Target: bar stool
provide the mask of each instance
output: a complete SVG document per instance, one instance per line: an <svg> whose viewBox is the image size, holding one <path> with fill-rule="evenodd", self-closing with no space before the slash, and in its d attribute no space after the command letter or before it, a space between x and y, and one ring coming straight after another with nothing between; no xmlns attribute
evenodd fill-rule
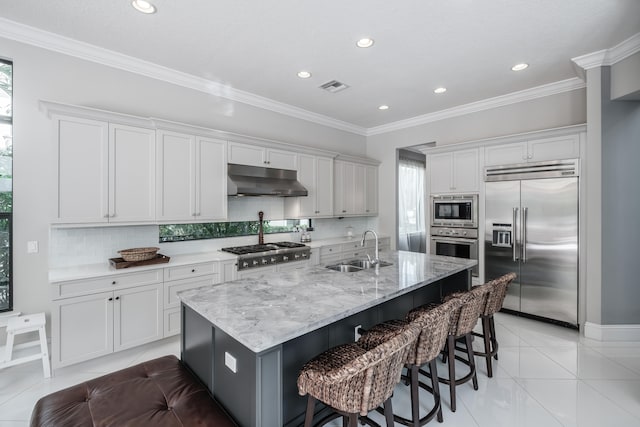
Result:
<svg viewBox="0 0 640 427"><path fill-rule="evenodd" d="M490 287L490 289L484 311L480 317L482 326L482 333L473 332L473 335L483 338L484 348L484 352L474 351L475 355L486 358L487 371L488 377L493 377L492 361L492 357L498 360L498 343L495 330L494 314L501 309L509 286L516 277L516 273L509 273L490 281L485 284Z"/></svg>
<svg viewBox="0 0 640 427"><path fill-rule="evenodd" d="M393 334L395 329L407 324L414 324L419 327L421 331L416 343L408 353L405 361L411 392L411 420L394 414L394 421L408 426L423 426L436 416L439 422L443 422L440 393L439 389L436 360L443 348L447 338L450 326L451 314L460 306L461 301L457 299L451 299L440 305L434 304L426 307L407 316L407 320L395 320L378 325L363 333L357 344L366 349L374 347L387 338L389 334ZM424 417L420 418L419 390L418 386L432 393L434 400L434 405ZM428 364L431 378L431 387L419 380L419 367Z"/></svg>
<svg viewBox="0 0 640 427"><path fill-rule="evenodd" d="M49 378L51 374L48 350L45 326L46 326L46 319L44 313L39 313L30 315L12 317L7 320L7 336L5 352L5 359L0 362L0 369L28 362L39 359L42 359L44 374L44 378ZM12 358L13 354L14 339L16 335L24 334L31 332L39 332L39 338L40 352L35 354L14 359ZM38 343L34 341L26 344Z"/></svg>
<svg viewBox="0 0 640 427"><path fill-rule="evenodd" d="M394 426L391 399L395 385L400 381L402 369L407 353L415 342L420 332L418 328L410 325L405 328L399 328L395 336L368 351L354 343L337 346L317 356L303 366L297 381L300 396L308 395L308 399L304 427L312 426L316 399L330 407L335 412L322 419L317 425L321 425L342 415L345 425L348 418L349 427L356 427L360 415L361 422L373 425L378 425L366 417L367 413L383 404L387 426Z"/></svg>
<svg viewBox="0 0 640 427"><path fill-rule="evenodd" d="M438 381L449 386L452 413L456 411L456 387L471 380L474 390L478 390L478 384L474 356L472 346L472 331L484 309L490 288L484 285L474 287L468 291L455 293L446 297L445 301L452 299L459 299L461 303L460 307L454 311L448 335L443 358L448 364L449 378L438 377ZM458 360L469 366L469 372L463 377L456 379L455 366L455 360ZM455 354L455 344L457 340L466 345L464 349L467 355L467 360ZM423 375L430 376L426 371L420 370Z"/></svg>

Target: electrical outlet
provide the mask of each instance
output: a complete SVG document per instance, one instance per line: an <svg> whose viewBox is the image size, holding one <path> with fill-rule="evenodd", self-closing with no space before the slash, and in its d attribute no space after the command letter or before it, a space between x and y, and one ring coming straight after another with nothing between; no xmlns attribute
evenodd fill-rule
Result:
<svg viewBox="0 0 640 427"><path fill-rule="evenodd" d="M362 327L362 325L357 325L354 329L354 341L358 341L361 335L360 335L359 331Z"/></svg>
<svg viewBox="0 0 640 427"><path fill-rule="evenodd" d="M231 355L230 353L226 352L224 353L225 359L225 363L226 367L230 369L233 373L237 373L237 362L236 358Z"/></svg>
<svg viewBox="0 0 640 427"><path fill-rule="evenodd" d="M28 241L27 244L27 253L38 253L39 249L38 241Z"/></svg>

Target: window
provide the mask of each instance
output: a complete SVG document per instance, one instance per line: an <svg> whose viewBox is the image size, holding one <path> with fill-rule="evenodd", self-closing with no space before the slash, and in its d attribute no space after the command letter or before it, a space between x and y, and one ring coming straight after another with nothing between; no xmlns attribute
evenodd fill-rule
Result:
<svg viewBox="0 0 640 427"><path fill-rule="evenodd" d="M426 253L425 210L425 190L424 186L425 176L425 165L424 156L401 150L399 154L398 165L398 249Z"/></svg>
<svg viewBox="0 0 640 427"><path fill-rule="evenodd" d="M0 59L0 311L10 311L13 307L12 282L12 124L13 120L12 99L12 74L13 70L12 62Z"/></svg>
<svg viewBox="0 0 640 427"><path fill-rule="evenodd" d="M227 222L192 224L183 224L161 225L159 228L159 243L192 240L233 237L251 235L258 235L259 221L245 221L243 222ZM311 226L311 220L265 220L263 224L264 234L293 232L297 229L305 229Z"/></svg>

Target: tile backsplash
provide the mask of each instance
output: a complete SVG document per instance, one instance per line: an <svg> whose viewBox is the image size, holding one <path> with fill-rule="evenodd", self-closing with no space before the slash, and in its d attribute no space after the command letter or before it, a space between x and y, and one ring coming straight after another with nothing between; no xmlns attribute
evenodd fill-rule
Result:
<svg viewBox="0 0 640 427"><path fill-rule="evenodd" d="M95 227L91 228L54 228L50 229L49 250L49 258L50 268L60 268L106 262L109 258L118 257L118 250L135 247L160 247L160 252L169 256L188 253L215 251L223 247L253 244L257 243L257 236L248 236L229 238L200 240L184 242L158 243L158 225L141 225L137 226ZM369 228L377 229L377 218L355 217L339 219L317 219L312 221L314 228L312 239L317 240L345 236L347 232L347 227L351 227L356 237ZM264 210L266 219L282 219L282 210L273 198L246 198L233 202L230 198L229 209L229 217L234 221L257 220L257 211ZM264 236L267 242L284 240L299 241L300 233L278 233Z"/></svg>

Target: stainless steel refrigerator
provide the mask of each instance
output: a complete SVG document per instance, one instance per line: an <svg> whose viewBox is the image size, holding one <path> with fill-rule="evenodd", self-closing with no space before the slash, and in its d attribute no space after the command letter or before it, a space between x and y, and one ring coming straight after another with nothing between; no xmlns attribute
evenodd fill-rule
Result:
<svg viewBox="0 0 640 427"><path fill-rule="evenodd" d="M515 272L517 277L510 287L503 308L574 326L578 325L578 175L579 165L578 160L568 160L485 168L485 279L490 280L509 272Z"/></svg>

